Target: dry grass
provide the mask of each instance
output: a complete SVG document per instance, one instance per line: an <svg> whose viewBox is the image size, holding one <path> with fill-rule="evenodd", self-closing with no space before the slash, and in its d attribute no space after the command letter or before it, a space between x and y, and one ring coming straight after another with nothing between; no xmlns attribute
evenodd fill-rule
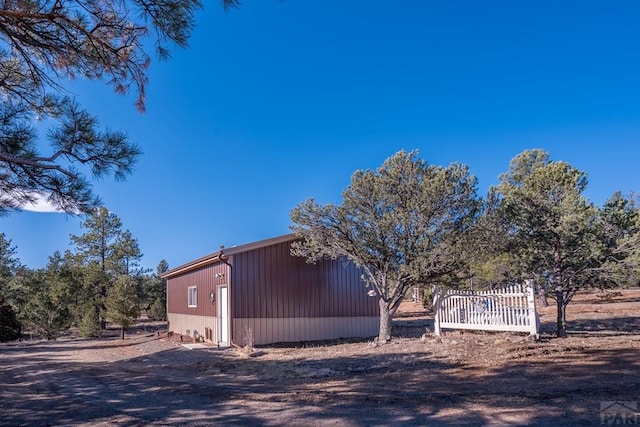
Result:
<svg viewBox="0 0 640 427"><path fill-rule="evenodd" d="M568 308L569 338L553 338L555 308L540 309L543 328L541 341L533 342L523 335L505 333L451 332L440 338L429 333L432 316L418 305L405 304L395 324L395 338L388 344L373 347L368 339L275 345L256 348L248 341L238 346L244 350L211 348L193 351L185 350L178 338L159 335L148 325L124 341L111 336L97 340L68 339L52 342L11 344L0 347L0 425L32 424L125 425L385 425L600 425L600 403L604 401L640 401L640 290L628 290L604 299L597 293L579 295ZM260 357L245 357L259 350Z"/></svg>

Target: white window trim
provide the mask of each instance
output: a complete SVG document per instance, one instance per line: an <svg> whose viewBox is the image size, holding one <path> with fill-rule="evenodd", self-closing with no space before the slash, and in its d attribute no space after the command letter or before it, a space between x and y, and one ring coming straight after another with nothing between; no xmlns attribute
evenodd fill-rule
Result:
<svg viewBox="0 0 640 427"><path fill-rule="evenodd" d="M188 307L197 307L197 286L189 286L188 289ZM192 293L193 291L193 295L192 297Z"/></svg>

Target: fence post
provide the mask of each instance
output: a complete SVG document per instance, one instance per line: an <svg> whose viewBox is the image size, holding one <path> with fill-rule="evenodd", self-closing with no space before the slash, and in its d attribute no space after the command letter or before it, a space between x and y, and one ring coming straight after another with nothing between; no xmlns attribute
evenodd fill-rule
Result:
<svg viewBox="0 0 640 427"><path fill-rule="evenodd" d="M440 287L436 286L434 290L434 300L433 304L434 310L434 332L436 336L441 336L440 319L440 314L439 314L442 303L442 298L441 291Z"/></svg>
<svg viewBox="0 0 640 427"><path fill-rule="evenodd" d="M527 294L527 303L529 322L529 328L530 335L536 336L536 339L539 338L539 328L538 319L535 302L535 296L534 287L531 280L526 280L525 282Z"/></svg>

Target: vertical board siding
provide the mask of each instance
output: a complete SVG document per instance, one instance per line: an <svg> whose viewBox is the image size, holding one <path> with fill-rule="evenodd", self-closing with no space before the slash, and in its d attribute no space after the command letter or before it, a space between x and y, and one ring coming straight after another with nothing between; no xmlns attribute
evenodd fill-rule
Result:
<svg viewBox="0 0 640 427"><path fill-rule="evenodd" d="M230 278L229 268L226 264L219 262L178 276L169 278L167 282L167 289L168 313L174 313L201 316L217 316L216 304L210 302L210 292L215 292L218 285L227 283L229 276ZM188 288L191 286L197 286L197 307L188 307ZM222 277L215 277L217 273L225 275Z"/></svg>
<svg viewBox="0 0 640 427"><path fill-rule="evenodd" d="M377 334L379 325L378 297L368 297L366 287L361 278L362 271L343 259L319 261L315 264L307 264L304 258L291 256L291 241L286 241L235 253L228 259L232 266L222 262L207 265L169 278L167 283L168 315L171 330L176 333L186 334L187 329L193 337L193 330L214 342L218 341L217 303L211 304L208 294L224 283L229 286L231 339L236 343L243 343L245 334L250 330L257 344L369 336ZM197 307L188 307L187 296L189 286L197 286ZM215 276L219 273L225 274L223 279Z"/></svg>
<svg viewBox="0 0 640 427"><path fill-rule="evenodd" d="M361 270L341 259L320 261L315 264L307 264L304 258L295 257L290 254L291 242L286 242L234 255L234 267L232 273L233 296L232 303L232 314L234 318L288 318L372 316L378 316L378 298L367 296L365 285L360 278Z"/></svg>

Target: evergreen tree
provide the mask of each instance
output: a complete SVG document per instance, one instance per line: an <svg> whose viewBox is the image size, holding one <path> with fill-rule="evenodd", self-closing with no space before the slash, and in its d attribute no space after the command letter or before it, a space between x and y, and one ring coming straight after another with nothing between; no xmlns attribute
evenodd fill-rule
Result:
<svg viewBox="0 0 640 427"><path fill-rule="evenodd" d="M89 300L95 299L96 295L91 292L84 286L85 280L85 271L84 267L72 253L68 250L62 255L57 251L50 257L46 268L47 280L51 283L55 284L54 290L60 299L64 298L67 307L69 311L70 324L75 326L79 325L84 315L85 302Z"/></svg>
<svg viewBox="0 0 640 427"><path fill-rule="evenodd" d="M76 255L78 262L83 265L83 279L86 298L97 304L96 309L99 314L105 310L105 299L109 290L119 275L130 269L129 266L137 266L142 255L139 251L137 242L128 230L122 230L122 223L119 217L102 206L101 208L95 210L81 225L86 231L81 235L72 235L71 239L77 250ZM101 318L101 328L107 327L105 321Z"/></svg>
<svg viewBox="0 0 640 427"><path fill-rule="evenodd" d="M516 275L517 255L513 250L508 228L502 220L500 213L500 204L499 197L494 189L490 189L477 222L471 231L464 253L470 275L469 285L474 289L492 289L514 280Z"/></svg>
<svg viewBox="0 0 640 427"><path fill-rule="evenodd" d="M294 232L301 240L293 245L293 255L304 256L309 262L326 257L345 257L363 269L366 284L379 297L380 317L379 342L385 342L391 338L391 321L407 290L423 284L446 279L459 274L464 268L461 255L466 236L476 219L480 204L476 194L476 180L464 165L456 164L445 167L430 165L417 158L417 153L401 151L391 157L376 171L356 171L352 177L351 184L343 193L342 205L318 205L312 198L295 207L291 214Z"/></svg>
<svg viewBox="0 0 640 427"><path fill-rule="evenodd" d="M144 288L144 299L149 305L159 299L165 303L166 303L166 279L162 279L160 276L164 273L169 270L167 262L163 258L159 263L154 274L148 275L145 277Z"/></svg>
<svg viewBox="0 0 640 427"><path fill-rule="evenodd" d="M5 233L0 233L0 298L4 298L6 300L11 300L11 294L9 284L18 271L22 267L16 255L17 251L16 247L11 245L11 240L6 238Z"/></svg>
<svg viewBox="0 0 640 427"><path fill-rule="evenodd" d="M106 309L103 315L107 319L112 322L121 326L121 338L124 339L125 335L125 330L130 327L139 316L140 312L139 302L137 298L135 287L135 282L130 276L122 275L116 281L113 287L110 289L105 302Z"/></svg>
<svg viewBox="0 0 640 427"><path fill-rule="evenodd" d="M633 258L638 249L638 236L635 230L636 212L625 212L618 200L611 201L602 212L583 195L587 182L586 174L564 162L552 162L544 150L529 150L518 155L512 160L509 171L501 176L501 182L498 189L502 197L501 216L507 228L517 256L517 265L522 280L534 278L549 297L556 299L557 313L557 336L566 336L566 308L578 290L617 280L607 266L621 265L620 261Z"/></svg>
<svg viewBox="0 0 640 427"><path fill-rule="evenodd" d="M12 341L21 337L22 326L18 319L17 315L12 306L7 303L6 300L0 297L0 342Z"/></svg>
<svg viewBox="0 0 640 427"><path fill-rule="evenodd" d="M141 299L145 304L148 317L152 320L166 320L166 280L160 277L162 274L169 270L168 263L163 258L159 263L156 269L156 272L152 274L148 274L143 277L143 290Z"/></svg>
<svg viewBox="0 0 640 427"><path fill-rule="evenodd" d="M158 297L149 308L148 317L152 320L167 320L166 305L166 301Z"/></svg>
<svg viewBox="0 0 640 427"><path fill-rule="evenodd" d="M113 268L116 275L128 275L132 276L141 274L140 266L139 262L142 256L137 240L134 238L129 230L124 230L116 236L113 253Z"/></svg>
<svg viewBox="0 0 640 427"><path fill-rule="evenodd" d="M597 281L596 286L602 289L617 287L627 287L639 285L640 279L640 207L633 195L625 196L620 192L616 192L608 199L600 210L599 221L600 229L602 234L599 264L595 270L597 274Z"/></svg>
<svg viewBox="0 0 640 427"><path fill-rule="evenodd" d="M185 47L194 25L194 13L202 7L199 0L98 1L82 0L50 2L41 1L5 1L0 3L0 37L3 47L0 57L0 138L0 215L42 196L60 209L70 212L89 212L101 203L93 194L86 170L95 178L111 175L117 180L124 179L130 172L141 152L136 144L130 142L123 131L99 131L96 119L63 93L65 84L77 76L111 85L118 94L135 90L138 110L143 110L151 55L147 47L155 41L156 53L160 59L168 58L170 46ZM48 134L51 149L45 153L34 123L36 119L54 122ZM237 0L222 0L225 7L237 6Z"/></svg>
<svg viewBox="0 0 640 427"><path fill-rule="evenodd" d="M69 328L71 319L68 306L68 294L54 278L47 275L47 271L30 271L28 275L29 287L30 287L29 298L22 311L21 316L25 325L29 327L32 332L48 340L54 339Z"/></svg>
<svg viewBox="0 0 640 427"><path fill-rule="evenodd" d="M79 332L80 336L85 337L98 337L100 334L101 325L100 324L100 320L97 312L95 303L88 302L85 306L85 308L83 316L79 326Z"/></svg>
<svg viewBox="0 0 640 427"><path fill-rule="evenodd" d="M0 233L0 342L13 340L19 338L21 334L22 326L18 318L18 308L20 305L20 295L13 290L12 284L16 275L17 271L21 268L20 263L16 255L16 248L11 245L11 240L6 238L5 233Z"/></svg>
<svg viewBox="0 0 640 427"><path fill-rule="evenodd" d="M71 235L71 240L77 250L77 254L83 261L85 265L94 263L98 265L102 271L112 273L117 269L117 242L122 233L122 223L119 217L104 207L100 207L92 212L80 225L86 231L81 235Z"/></svg>

